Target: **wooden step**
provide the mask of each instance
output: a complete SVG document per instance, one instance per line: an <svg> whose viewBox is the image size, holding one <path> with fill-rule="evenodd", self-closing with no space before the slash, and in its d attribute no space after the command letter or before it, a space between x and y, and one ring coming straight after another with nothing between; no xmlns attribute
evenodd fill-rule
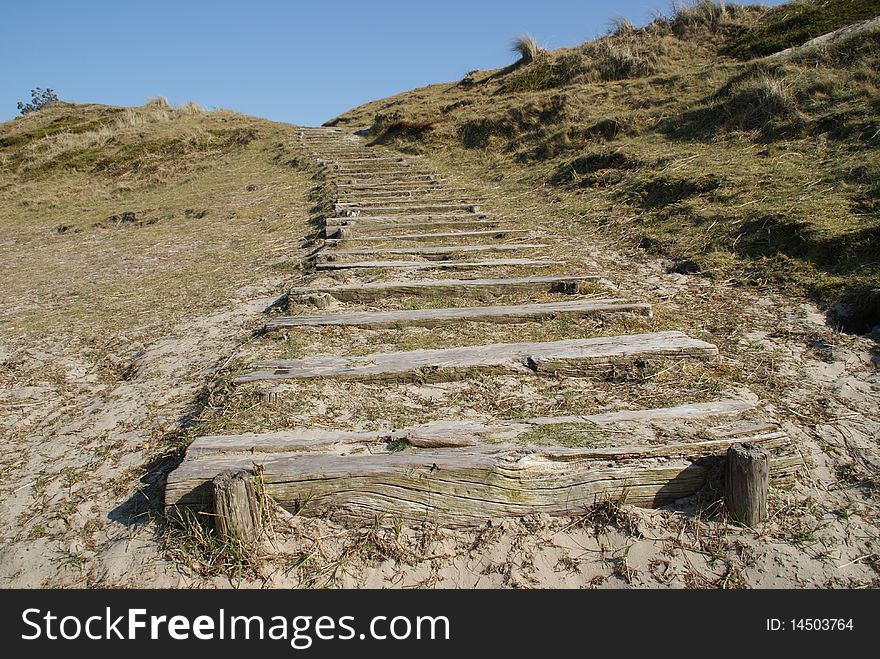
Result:
<svg viewBox="0 0 880 659"><path fill-rule="evenodd" d="M462 321L496 323L513 323L553 318L558 316L581 317L595 315L621 313L632 313L651 317L651 304L627 303L620 299L612 298L515 305L508 305L409 310L380 312L353 312L315 315L279 316L266 323L267 331L295 327L350 326L369 328L388 328L412 326L431 327Z"/></svg>
<svg viewBox="0 0 880 659"><path fill-rule="evenodd" d="M447 213L439 212L427 212L412 214L402 214L383 216L372 215L342 216L334 216L323 218L326 226L343 226L381 224L394 223L404 227L409 223L423 223L427 221L444 220L464 220L472 222L490 217L490 215L484 212Z"/></svg>
<svg viewBox="0 0 880 659"><path fill-rule="evenodd" d="M443 194L448 196L457 195L460 197L474 196L472 192L458 188L449 188L443 187L427 188L420 188L397 190L372 189L366 190L339 190L340 196L339 202L345 202L362 199L369 200L377 200L397 196L405 198L417 198L423 195L428 196L436 194Z"/></svg>
<svg viewBox="0 0 880 659"><path fill-rule="evenodd" d="M402 159L376 155L369 155L365 156L352 157L343 159L339 158L327 158L327 165L340 165L355 163L396 163L405 166L409 166L407 162Z"/></svg>
<svg viewBox="0 0 880 659"><path fill-rule="evenodd" d="M336 270L374 268L385 269L440 269L444 270L485 268L494 267L530 267L535 268L550 267L556 265L565 265L564 261L530 259L489 259L481 261L402 261L395 260L383 261L337 262L315 263L316 270Z"/></svg>
<svg viewBox="0 0 880 659"><path fill-rule="evenodd" d="M421 246L397 248L387 247L381 247L366 249L336 249L319 252L316 256L328 259L334 259L340 256L373 256L381 254L414 255L419 255L427 257L449 257L457 254L499 251L514 251L543 249L550 246L546 244L512 243L499 244L450 246Z"/></svg>
<svg viewBox="0 0 880 659"><path fill-rule="evenodd" d="M376 176L414 176L418 175L433 176L431 173L422 171L415 170L411 165L400 165L389 167L388 165L373 167L356 167L346 168L337 166L325 165L325 173L330 176L341 178L358 177L363 175Z"/></svg>
<svg viewBox="0 0 880 659"><path fill-rule="evenodd" d="M624 427L632 431L620 438L620 442L609 448L596 448L598 455L630 455L631 446L636 446L638 453L656 457L670 454L669 445L661 443L670 423L713 419L713 425L703 433L715 439L729 439L746 425L739 421L718 424L714 419L718 417L738 417L756 407L754 403L738 399L721 399L712 401L649 409L619 410L591 414L484 421L471 420L439 420L400 429L364 431L350 431L316 428L297 428L272 432L198 437L186 450L186 459L215 454L246 453L286 453L323 451L341 455L348 451L344 447L370 446L397 440L404 440L419 448L436 448L510 442L527 433L551 426ZM749 424L746 431L761 432L771 429L767 424ZM576 449L580 453L588 449Z"/></svg>
<svg viewBox="0 0 880 659"><path fill-rule="evenodd" d="M425 201L418 204L408 205L376 206L363 206L355 208L350 208L344 205L336 204L335 212L339 214L349 213L356 217L368 217L399 214L411 214L433 212L440 212L451 213L456 211L460 213L468 212L473 213L478 212L469 210L479 205L465 202L459 203L444 202L432 203Z"/></svg>
<svg viewBox="0 0 880 659"><path fill-rule="evenodd" d="M439 181L443 179L433 174L411 171L402 171L400 172L372 172L350 173L349 174L337 173L333 174L342 182L355 183L359 180L367 180L371 181L387 179L393 180L399 182L415 182L428 180L435 181Z"/></svg>
<svg viewBox="0 0 880 659"><path fill-rule="evenodd" d="M664 332L535 343L495 344L454 348L371 354L361 357L319 357L258 363L254 367L269 369L247 373L235 379L236 384L262 380L326 378L397 382L435 382L455 380L480 372L513 372L573 376L615 373L616 365L667 357L710 359L718 357L717 346L691 338L680 332Z"/></svg>
<svg viewBox="0 0 880 659"><path fill-rule="evenodd" d="M448 203L460 204L464 204L469 206L476 205L478 206L481 202L466 195L437 197L429 194L413 196L386 197L370 200L366 199L338 201L333 204L339 208L344 208L348 210L356 210L360 208L370 208L381 205L396 205L415 204L419 205Z"/></svg>
<svg viewBox="0 0 880 659"><path fill-rule="evenodd" d="M441 185L438 181L415 181L413 182L400 182L392 183L378 182L356 183L348 183L338 182L333 184L342 190L352 191L363 190L406 190L419 189L428 186L437 187Z"/></svg>
<svg viewBox="0 0 880 659"><path fill-rule="evenodd" d="M360 522L384 518L458 526L485 525L487 519L541 514L581 516L590 506L607 501L625 501L633 506L656 507L699 492L731 444L750 442L769 451L772 482L786 485L803 463L786 434L774 428L753 431L747 424L720 437L712 431L687 429L671 436L659 436L652 443L627 442L626 425L619 433L621 445L581 449L511 443L532 429L527 422L502 423L499 434L506 443L450 446L446 448L410 448L396 452L381 446L390 439L412 443L422 436L432 436L430 425L383 434L324 431L302 431L233 437L201 437L191 445L182 463L166 479L165 506L205 506L211 503L211 480L224 470L260 471L267 495L291 513ZM490 427L477 422L436 422L441 439L485 435ZM353 452L358 446L370 449Z"/></svg>
<svg viewBox="0 0 880 659"><path fill-rule="evenodd" d="M490 233L494 233L493 227L500 227L502 223L500 220L477 219L473 220L458 220L397 223L355 223L343 225L330 225L325 227L325 236L331 240L341 240L343 236L352 237L365 237L381 239L395 232L408 230L412 231L438 229L453 229L458 228L480 230L486 229ZM511 231L500 228L496 231Z"/></svg>
<svg viewBox="0 0 880 659"><path fill-rule="evenodd" d="M457 279L444 279L376 282L328 287L313 287L293 288L288 293L292 297L314 293L326 293L341 301L363 302L381 299L394 295L398 296L413 295L501 295L515 291L554 292L577 293L581 284L595 282L601 278L597 275L561 275L557 276L539 276L515 278Z"/></svg>
<svg viewBox="0 0 880 659"><path fill-rule="evenodd" d="M344 238L328 239L327 243L347 241L371 242L384 241L432 240L443 239L451 239L483 237L501 238L516 234L528 234L532 231L525 229L514 229L500 228L499 229L472 231L442 232L407 234L393 234L373 236L352 236Z"/></svg>

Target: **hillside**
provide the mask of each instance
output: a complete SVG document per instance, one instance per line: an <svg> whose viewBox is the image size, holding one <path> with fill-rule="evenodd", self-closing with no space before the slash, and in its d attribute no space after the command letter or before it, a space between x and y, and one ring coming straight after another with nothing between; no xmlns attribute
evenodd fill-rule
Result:
<svg viewBox="0 0 880 659"><path fill-rule="evenodd" d="M835 42L826 48L801 50L782 57L763 57L856 21L880 15L880 1L796 2L771 9L707 2L685 7L638 29L621 20L608 35L573 48L539 52L532 62L523 60L501 70L471 72L458 82L433 85L357 107L327 124L367 130L372 142L444 159L450 170L500 186L540 189L559 215L578 216L571 235L600 233L623 248L638 246L673 260L671 268L757 288L807 295L831 311L832 322L861 333L880 323L880 92L880 27Z"/></svg>
<svg viewBox="0 0 880 659"><path fill-rule="evenodd" d="M133 492L149 491L150 468L174 452L212 372L250 333L260 312L299 271L298 238L307 230L309 182L289 146L294 127L225 112L205 112L193 104L176 109L158 100L136 108L59 104L0 125L0 325L0 473L3 477L0 561L5 579L32 586L96 577L95 554L104 551L126 560L125 540L147 528L143 509L119 505ZM133 569L120 567L131 584Z"/></svg>
<svg viewBox="0 0 880 659"><path fill-rule="evenodd" d="M524 39L521 62L362 105L319 127L299 127L157 99L131 108L57 103L0 125L0 483L0 581L22 587L442 587L861 588L878 586L880 323L880 28L867 26L819 46L803 44L814 37L880 14L880 0L800 2L769 9L701 1L638 28L617 20L611 34L576 47L547 52ZM747 524L725 504L726 450L743 443L768 451L765 519ZM253 483L253 538L223 532L215 478L230 469Z"/></svg>

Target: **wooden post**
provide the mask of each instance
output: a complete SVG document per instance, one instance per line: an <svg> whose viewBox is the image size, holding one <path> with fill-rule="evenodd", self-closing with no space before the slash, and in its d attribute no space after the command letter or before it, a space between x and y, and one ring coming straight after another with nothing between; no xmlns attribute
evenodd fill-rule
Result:
<svg viewBox="0 0 880 659"><path fill-rule="evenodd" d="M733 445L728 449L727 456L725 486L727 510L734 519L747 526L754 527L766 518L769 475L769 453L761 447L747 443Z"/></svg>
<svg viewBox="0 0 880 659"><path fill-rule="evenodd" d="M216 532L221 539L238 541L244 544L251 544L257 540L261 529L260 508L257 499L254 478L250 472L229 470L220 473L213 480L213 495Z"/></svg>

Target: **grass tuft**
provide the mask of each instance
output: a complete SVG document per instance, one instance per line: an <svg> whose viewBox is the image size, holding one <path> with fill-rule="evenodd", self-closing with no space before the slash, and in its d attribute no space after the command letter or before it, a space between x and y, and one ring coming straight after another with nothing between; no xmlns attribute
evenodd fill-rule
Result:
<svg viewBox="0 0 880 659"><path fill-rule="evenodd" d="M610 34L617 36L627 36L635 33L636 29L633 25L627 18L620 16L616 17L613 17L610 22Z"/></svg>
<svg viewBox="0 0 880 659"><path fill-rule="evenodd" d="M524 65L533 62L538 59L542 52L543 52L536 40L532 37L528 35L523 35L516 39L512 46L512 50L520 55L519 63Z"/></svg>

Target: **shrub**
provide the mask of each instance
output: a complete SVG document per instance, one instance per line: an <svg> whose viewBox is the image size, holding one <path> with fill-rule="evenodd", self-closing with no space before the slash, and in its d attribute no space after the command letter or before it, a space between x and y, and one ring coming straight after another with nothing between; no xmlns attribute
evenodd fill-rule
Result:
<svg viewBox="0 0 880 659"><path fill-rule="evenodd" d="M527 64L536 60L542 52L542 50L534 38L528 35L523 35L514 41L512 48L513 51L520 54L521 58L519 64Z"/></svg>
<svg viewBox="0 0 880 659"><path fill-rule="evenodd" d="M18 102L17 107L21 115L26 115L40 110L48 105L59 101L59 98L51 88L44 89L39 87L31 91L31 102L27 103L22 102Z"/></svg>

